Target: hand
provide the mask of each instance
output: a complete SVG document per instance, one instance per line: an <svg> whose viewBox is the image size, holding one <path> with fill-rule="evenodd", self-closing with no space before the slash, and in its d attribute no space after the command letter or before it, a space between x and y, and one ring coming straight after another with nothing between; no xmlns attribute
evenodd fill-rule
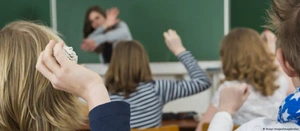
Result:
<svg viewBox="0 0 300 131"><path fill-rule="evenodd" d="M183 47L181 40L181 39L176 32L176 31L169 29L168 32L164 32L163 35L165 39L165 42L170 51L172 51L175 56L179 55L182 51L183 52L187 50Z"/></svg>
<svg viewBox="0 0 300 131"><path fill-rule="evenodd" d="M225 87L221 89L220 96L219 111L225 111L231 114L232 115L237 111L238 111L241 106L242 106L244 102L248 97L250 93L248 89L248 88L247 84L243 83L244 84L239 84L232 86Z"/></svg>
<svg viewBox="0 0 300 131"><path fill-rule="evenodd" d="M265 36L267 40L267 42L269 49L271 52L271 53L275 54L276 50L276 41L277 39L274 33L268 30L264 31Z"/></svg>
<svg viewBox="0 0 300 131"><path fill-rule="evenodd" d="M86 43L82 43L81 45L81 49L84 51L88 51L89 49L89 45Z"/></svg>
<svg viewBox="0 0 300 131"><path fill-rule="evenodd" d="M55 89L61 90L75 95L81 97L87 101L89 105L90 109L96 106L110 101L107 91L101 77L96 73L85 68L69 60L65 55L63 51L64 43L59 43L55 44L54 40L51 40L39 57L36 66L37 70L43 74L52 84ZM54 58L53 56L54 53Z"/></svg>
<svg viewBox="0 0 300 131"><path fill-rule="evenodd" d="M106 19L103 25L105 28L109 28L113 26L119 22L119 19L117 18L119 14L119 12L118 8L114 8L116 7L109 9L106 11Z"/></svg>
<svg viewBox="0 0 300 131"><path fill-rule="evenodd" d="M82 45L81 44L81 49L85 51L94 51L97 47L97 46L94 40L88 39L84 39Z"/></svg>

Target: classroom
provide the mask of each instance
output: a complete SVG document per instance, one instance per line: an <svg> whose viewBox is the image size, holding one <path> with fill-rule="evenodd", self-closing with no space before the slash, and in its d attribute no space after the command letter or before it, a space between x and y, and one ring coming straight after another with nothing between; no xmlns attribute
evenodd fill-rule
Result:
<svg viewBox="0 0 300 131"><path fill-rule="evenodd" d="M300 46L300 23L300 6L300 0L249 0L150 0L146 1L130 0L43 0L0 0L0 18L0 131L55 131L60 130L75 131L234 131L254 131L275 130L300 131L300 87L298 61Z"/></svg>

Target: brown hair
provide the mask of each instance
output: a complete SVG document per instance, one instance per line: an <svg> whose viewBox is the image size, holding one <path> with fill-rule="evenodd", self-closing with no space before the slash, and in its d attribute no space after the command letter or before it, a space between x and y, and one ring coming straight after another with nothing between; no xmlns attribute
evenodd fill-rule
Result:
<svg viewBox="0 0 300 131"><path fill-rule="evenodd" d="M244 81L249 84L250 84L254 87L256 91L258 91L265 96L271 96L278 87L275 83L278 77L276 74L277 72L277 67L274 62L275 56L267 50L266 44L264 42L260 37L259 33L251 29L245 28L236 28L229 32L229 34L222 40L220 52L220 56L221 58L223 71L225 76L225 80L235 80Z"/></svg>
<svg viewBox="0 0 300 131"><path fill-rule="evenodd" d="M0 32L0 64L1 62L0 71L0 131L53 131L60 130L64 131L71 130L75 130L82 126L85 119L81 105L77 97L64 91L55 90L49 80L48 80L40 73L35 68L36 63L39 55L44 49L49 41L49 40L62 41L60 37L51 30L45 26L23 21L17 21L5 26Z"/></svg>
<svg viewBox="0 0 300 131"><path fill-rule="evenodd" d="M276 32L277 36L277 47L281 48L284 55L284 57L290 65L294 68L298 75L300 75L300 44L300 0L273 0L272 8L268 11L269 17L269 28L274 30Z"/></svg>
<svg viewBox="0 0 300 131"><path fill-rule="evenodd" d="M149 65L149 59L146 51L142 45L137 41L120 41L116 46L113 51L112 57L111 60L110 65L105 78L106 80L106 88L107 86L109 92L113 94L122 93L126 97L127 97L132 93L136 91L136 88L140 82L148 82L152 81L152 76Z"/></svg>
<svg viewBox="0 0 300 131"><path fill-rule="evenodd" d="M87 38L89 34L93 32L95 30L91 25L89 18L90 13L94 11L99 13L100 14L105 18L106 18L106 16L105 12L101 7L97 6L93 6L91 7L87 10L87 11L85 15L84 26L84 31L83 29L84 37L85 38Z"/></svg>

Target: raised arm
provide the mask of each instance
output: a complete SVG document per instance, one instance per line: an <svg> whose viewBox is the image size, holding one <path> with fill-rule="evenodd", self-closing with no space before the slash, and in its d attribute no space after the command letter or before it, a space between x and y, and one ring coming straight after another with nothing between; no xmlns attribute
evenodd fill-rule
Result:
<svg viewBox="0 0 300 131"><path fill-rule="evenodd" d="M106 29L105 26L102 25L99 27L91 33L88 37L88 38L92 38L98 36L96 35L100 35L103 34Z"/></svg>
<svg viewBox="0 0 300 131"><path fill-rule="evenodd" d="M173 80L160 80L156 81L156 85L155 87L159 96L160 96L163 102L166 103L172 100L192 95L200 92L210 87L211 84L205 72L201 69L193 55L182 46L182 43L180 38L174 30L168 30L170 31L164 33L166 44L171 51L178 57L179 61L183 63L183 64L187 70L191 80L179 80L181 81Z"/></svg>
<svg viewBox="0 0 300 131"><path fill-rule="evenodd" d="M94 40L96 45L98 46L103 43L106 42L116 42L122 40L131 40L132 38L130 31L126 23L122 21L120 21L116 26L116 28L104 34L98 34L96 35L92 33L89 37L88 35L88 39L90 39ZM99 30L101 30L100 28Z"/></svg>

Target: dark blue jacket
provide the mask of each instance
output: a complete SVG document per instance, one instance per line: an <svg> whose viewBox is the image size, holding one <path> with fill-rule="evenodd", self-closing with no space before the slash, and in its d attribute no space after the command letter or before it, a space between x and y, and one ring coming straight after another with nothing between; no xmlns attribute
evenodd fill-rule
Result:
<svg viewBox="0 0 300 131"><path fill-rule="evenodd" d="M91 131L130 131L130 105L127 103L119 101L115 101L117 102L110 102L96 107L89 112L89 116L90 126Z"/></svg>

